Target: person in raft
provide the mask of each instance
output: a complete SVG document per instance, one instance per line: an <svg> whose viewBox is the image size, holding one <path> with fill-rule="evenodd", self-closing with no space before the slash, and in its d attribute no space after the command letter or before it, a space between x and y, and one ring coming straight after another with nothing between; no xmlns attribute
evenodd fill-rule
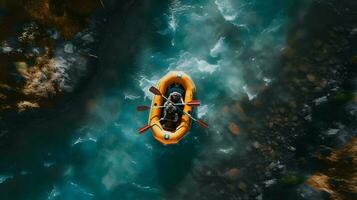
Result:
<svg viewBox="0 0 357 200"><path fill-rule="evenodd" d="M164 114L163 118L160 119L163 120L164 120L163 127L166 129L174 129L174 127L176 127L178 120L178 110L176 106L173 104L177 104L180 103L184 104L181 94L177 92L173 92L169 95L168 99L171 101L166 101L164 105Z"/></svg>

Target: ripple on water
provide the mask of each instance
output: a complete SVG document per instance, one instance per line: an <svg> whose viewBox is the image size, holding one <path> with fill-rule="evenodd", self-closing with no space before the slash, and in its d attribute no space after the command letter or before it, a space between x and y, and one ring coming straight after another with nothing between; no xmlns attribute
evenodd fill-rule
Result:
<svg viewBox="0 0 357 200"><path fill-rule="evenodd" d="M63 199L68 200L72 199L85 200L89 200L94 199L95 195L93 193L89 192L81 186L76 183L72 182L73 181L69 181L62 184L57 185L53 186L52 190L49 193L47 197L47 200L54 200Z"/></svg>

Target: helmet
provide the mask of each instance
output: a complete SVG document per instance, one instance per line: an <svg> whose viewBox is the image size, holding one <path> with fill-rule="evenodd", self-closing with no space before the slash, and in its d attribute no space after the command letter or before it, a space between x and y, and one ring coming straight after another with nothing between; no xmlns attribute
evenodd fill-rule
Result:
<svg viewBox="0 0 357 200"><path fill-rule="evenodd" d="M173 92L171 96L171 100L176 103L179 102L181 95L177 92Z"/></svg>

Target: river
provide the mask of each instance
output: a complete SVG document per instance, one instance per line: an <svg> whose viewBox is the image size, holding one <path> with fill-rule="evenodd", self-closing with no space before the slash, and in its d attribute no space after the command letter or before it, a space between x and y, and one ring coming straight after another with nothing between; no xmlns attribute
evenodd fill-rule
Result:
<svg viewBox="0 0 357 200"><path fill-rule="evenodd" d="M136 8L126 14L112 12L99 32L98 59L96 63L98 67L94 77L81 87L81 91L57 113L28 125L19 131L26 135L25 139L18 139L15 144L2 159L1 166L3 174L0 178L0 184L8 183L2 191L8 191L3 199L30 199L65 200L76 199L80 200L101 199L175 199L190 198L190 193L194 194L195 174L199 168L205 173L212 173L204 170L207 166L221 166L233 154L238 156L237 162L245 157L254 142L246 137L243 129L237 131L238 136L234 136L234 131L229 128L232 124L240 126L243 120L226 110L232 108L230 104L240 100L253 101L277 79L280 58L287 45L289 31L296 16L303 16L311 1L251 0L173 0L169 1L146 1L136 4ZM200 100L202 105L195 111L195 116L203 119L211 126L205 130L193 123L189 133L178 145L164 146L153 139L150 131L140 136L136 130L147 123L148 113L135 111L137 105L150 105L152 96L147 89L172 69L187 72L195 82L197 89L196 98ZM241 190L232 193L229 199L248 199ZM244 192L244 185L239 186ZM222 191L211 191L217 194Z"/></svg>

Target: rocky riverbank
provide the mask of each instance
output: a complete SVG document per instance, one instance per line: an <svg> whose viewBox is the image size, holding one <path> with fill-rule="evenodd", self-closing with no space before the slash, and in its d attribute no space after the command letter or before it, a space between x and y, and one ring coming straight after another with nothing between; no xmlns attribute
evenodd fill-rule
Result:
<svg viewBox="0 0 357 200"><path fill-rule="evenodd" d="M0 75L1 79L0 86L0 112L21 112L41 108L48 108L53 106L57 98L76 89L81 79L92 70L87 61L96 58L92 50L95 46L96 39L95 32L95 23L92 19L96 10L101 7L100 2L95 0L89 1L65 1L38 0L34 1L2 1L0 5L0 25L2 32L0 35L0 60L1 68Z"/></svg>

